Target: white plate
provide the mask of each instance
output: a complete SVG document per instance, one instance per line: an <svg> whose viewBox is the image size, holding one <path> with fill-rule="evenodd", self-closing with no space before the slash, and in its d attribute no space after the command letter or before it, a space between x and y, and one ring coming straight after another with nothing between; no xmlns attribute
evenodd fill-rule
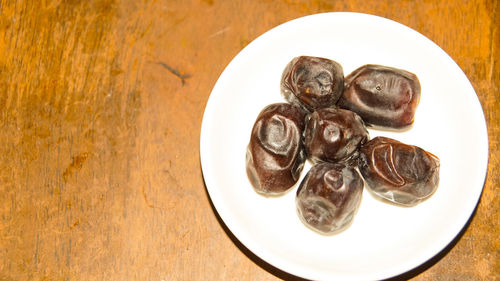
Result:
<svg viewBox="0 0 500 281"><path fill-rule="evenodd" d="M424 36L405 26L390 20L370 15L354 13L324 13L300 18L281 25L265 33L242 50L225 69L214 87L207 103L202 123L200 144L202 170L209 195L219 215L230 230L245 246L262 259L282 270L301 277L320 280L373 280L396 276L416 267L436 255L456 237L471 215L481 194L486 174L488 157L488 136L482 109L474 90L464 73L444 51ZM401 133L370 130L370 136L385 135L409 144L417 145L437 155L441 159L440 185L431 198L412 208L399 207L379 201L365 190L360 208L352 224L345 232L332 236L322 236L305 227L296 215L295 196L297 186L290 192L279 198L266 198L255 193L247 178L245 167L245 153L254 121L262 108L271 103L284 101L280 93L280 77L285 66L293 57L302 55L317 56L333 59L342 65L346 75L363 64L380 64L405 69L416 74L421 82L421 99L412 129ZM302 178L311 166L306 165Z"/></svg>

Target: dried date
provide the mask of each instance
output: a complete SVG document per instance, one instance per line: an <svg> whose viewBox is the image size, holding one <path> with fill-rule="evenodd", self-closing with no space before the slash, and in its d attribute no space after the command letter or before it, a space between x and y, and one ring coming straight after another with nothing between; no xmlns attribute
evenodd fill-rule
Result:
<svg viewBox="0 0 500 281"><path fill-rule="evenodd" d="M340 64L334 61L325 58L305 56L301 56L293 59L286 67L282 75L281 86L281 91L286 100L294 104L298 104L311 112L319 108L329 107L337 102L342 93L344 82L343 70Z"/></svg>
<svg viewBox="0 0 500 281"><path fill-rule="evenodd" d="M305 125L304 120L306 112L301 108L297 106L285 103L270 104L262 110L258 116L252 130L251 135L246 154L246 168L249 179L255 190L259 193L267 195L278 195L286 191L294 185L298 180L306 158L302 138Z"/></svg>
<svg viewBox="0 0 500 281"><path fill-rule="evenodd" d="M420 202L434 193L438 186L440 162L438 157L416 146L402 143L393 139L382 137L376 137L361 147L359 158L359 169L366 182L369 189L378 196L399 204L411 206Z"/></svg>
<svg viewBox="0 0 500 281"><path fill-rule="evenodd" d="M367 125L393 129L400 129L405 128L412 124L414 120L414 116L420 99L420 84L416 75L407 71L390 67L378 65L365 65L355 70L345 78L345 82L344 91L337 104L339 107L354 111L363 118Z"/></svg>
<svg viewBox="0 0 500 281"><path fill-rule="evenodd" d="M350 225L359 206L362 198L363 182L361 177L355 169L349 166L342 164L334 164L324 162L313 166L304 178L299 187L297 192L296 201L297 213L304 224L317 231L324 234L333 234L343 230Z"/></svg>
<svg viewBox="0 0 500 281"><path fill-rule="evenodd" d="M356 157L358 148L369 139L369 134L365 127L362 119L354 112L337 108L323 108L314 112L307 117L305 132L305 137L304 141L307 153L313 162L323 161L335 163L336 162L344 162L352 159Z"/></svg>

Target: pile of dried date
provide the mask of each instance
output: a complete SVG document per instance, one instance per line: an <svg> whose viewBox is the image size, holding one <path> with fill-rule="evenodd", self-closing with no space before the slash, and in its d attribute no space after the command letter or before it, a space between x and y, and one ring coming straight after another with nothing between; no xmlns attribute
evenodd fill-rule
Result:
<svg viewBox="0 0 500 281"><path fill-rule="evenodd" d="M364 182L374 195L404 206L412 206L429 197L436 190L439 180L439 158L416 146L402 143L396 140L384 137L377 137L370 140L367 127L395 130L407 129L413 122L415 113L420 97L420 84L416 75L404 70L378 65L367 65L360 67L344 78L342 66L336 62L325 58L301 56L293 59L284 70L281 81L281 93L288 102L268 105L259 114L254 124L246 154L246 168L249 179L256 192L268 196L278 196L291 189L299 179L307 158L313 165L300 184L296 196L297 213L305 225L323 234L332 234L343 230L350 225L360 204Z"/></svg>

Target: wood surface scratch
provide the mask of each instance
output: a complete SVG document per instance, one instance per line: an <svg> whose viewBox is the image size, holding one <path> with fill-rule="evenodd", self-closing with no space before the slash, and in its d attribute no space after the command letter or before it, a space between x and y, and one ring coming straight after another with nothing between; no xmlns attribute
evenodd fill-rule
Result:
<svg viewBox="0 0 500 281"><path fill-rule="evenodd" d="M181 80L182 85L185 85L186 79L190 78L192 76L189 74L181 74L177 69L172 67L167 64L162 62L159 62L157 63L166 69L171 73L177 77Z"/></svg>
<svg viewBox="0 0 500 281"><path fill-rule="evenodd" d="M500 21L497 17L498 9L498 5L499 1L494 1L494 5L492 13L492 18L490 26L490 39L489 50L490 54L489 59L489 65L490 63L489 70L488 80L491 84L493 81L493 75L495 75L495 64L498 64L499 62L495 60L495 52L498 52L498 48L500 48L500 35L498 30ZM497 72L496 75L500 77L500 73ZM497 87L498 90L498 84Z"/></svg>
<svg viewBox="0 0 500 281"><path fill-rule="evenodd" d="M230 30L230 27L226 27L222 29L211 34L208 38L212 38L223 34Z"/></svg>

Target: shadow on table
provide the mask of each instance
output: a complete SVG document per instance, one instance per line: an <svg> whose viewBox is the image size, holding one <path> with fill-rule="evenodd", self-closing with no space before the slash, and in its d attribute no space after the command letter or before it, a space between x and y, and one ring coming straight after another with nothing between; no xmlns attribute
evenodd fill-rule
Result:
<svg viewBox="0 0 500 281"><path fill-rule="evenodd" d="M263 260L256 255L243 245L234 235L225 224L219 215L208 193L205 182L204 181L205 191L211 207L218 221L228 236L239 249L257 265L275 276L283 280L296 281L302 281L309 280L291 274L277 268ZM432 267L434 265L450 252L453 247L457 244L469 226L476 213L477 208L477 204L472 215L459 233L446 247L431 259L417 267L400 275L384 280L385 281L401 281L408 280L418 275Z"/></svg>

